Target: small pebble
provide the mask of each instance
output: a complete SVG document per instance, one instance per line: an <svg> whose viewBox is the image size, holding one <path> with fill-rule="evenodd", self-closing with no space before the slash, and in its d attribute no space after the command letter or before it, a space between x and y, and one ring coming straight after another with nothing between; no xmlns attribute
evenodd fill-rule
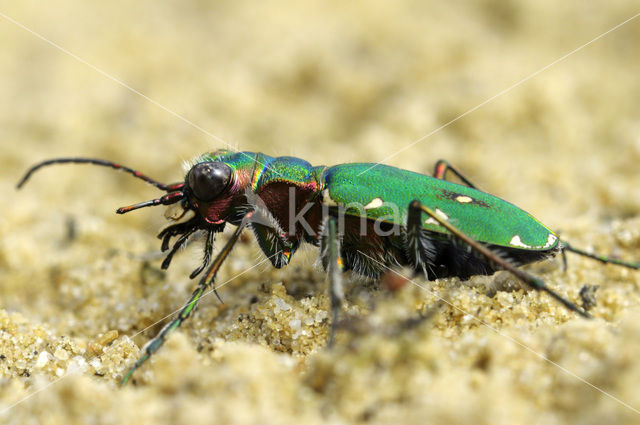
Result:
<svg viewBox="0 0 640 425"><path fill-rule="evenodd" d="M46 364L50 359L50 356L52 359L52 355L46 351L44 351L39 354L37 359L35 363L36 368L41 368L45 366Z"/></svg>
<svg viewBox="0 0 640 425"><path fill-rule="evenodd" d="M68 352L64 350L59 348L54 353L54 357L59 360L65 361L69 359L69 354Z"/></svg>

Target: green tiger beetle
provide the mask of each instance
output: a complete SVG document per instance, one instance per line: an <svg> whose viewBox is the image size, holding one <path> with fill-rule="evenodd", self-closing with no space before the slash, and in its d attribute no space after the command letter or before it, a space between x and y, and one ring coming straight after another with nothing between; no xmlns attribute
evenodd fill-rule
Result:
<svg viewBox="0 0 640 425"><path fill-rule="evenodd" d="M603 262L638 269L640 265L592 254L573 247L525 211L499 198L477 189L459 170L443 160L437 162L432 176L383 165L355 163L332 166L313 166L298 157L273 157L260 153L221 150L199 156L188 169L184 182L163 184L135 170L110 161L87 158L61 158L44 161L31 167L18 184L18 189L39 169L48 165L66 163L87 163L125 171L167 193L161 197L117 209L119 215L148 206L179 204L183 213L159 233L162 252L169 251L161 266L165 270L177 251L199 230L206 234L203 263L190 274L192 279L206 269L195 290L176 318L166 325L143 349L143 354L124 376L122 383L126 383L135 371L160 348L168 336L188 318L207 289L215 289L215 276L245 228L251 228L261 249L276 269L286 266L302 243L309 243L320 248L320 260L328 273L332 320L329 344L333 341L339 311L343 302L342 272L348 270L372 278L378 278L390 268L405 266L429 279L454 276L464 280L474 275L490 275L499 270L507 270L533 289L545 292L569 309L584 317L590 317L584 310L550 288L539 278L517 267L569 251ZM223 231L227 222L238 227L211 263L215 234ZM454 174L463 184L446 181L447 172ZM192 217L179 221L190 210Z"/></svg>

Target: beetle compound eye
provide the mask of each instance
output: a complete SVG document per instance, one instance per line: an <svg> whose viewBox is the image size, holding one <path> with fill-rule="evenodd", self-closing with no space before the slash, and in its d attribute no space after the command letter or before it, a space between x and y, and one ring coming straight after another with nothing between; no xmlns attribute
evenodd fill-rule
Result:
<svg viewBox="0 0 640 425"><path fill-rule="evenodd" d="M190 170L188 180L188 185L195 197L202 201L210 201L217 197L226 187L230 181L232 170L228 165L220 162L204 162L196 165Z"/></svg>

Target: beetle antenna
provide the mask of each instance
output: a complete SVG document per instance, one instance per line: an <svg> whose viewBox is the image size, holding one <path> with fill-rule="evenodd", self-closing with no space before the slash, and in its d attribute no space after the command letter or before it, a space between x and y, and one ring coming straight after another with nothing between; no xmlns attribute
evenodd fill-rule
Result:
<svg viewBox="0 0 640 425"><path fill-rule="evenodd" d="M119 208L116 211L117 214L124 214L134 210L146 207L160 205L170 205L178 202L182 200L185 196L184 192L180 191L176 191L167 194L159 198Z"/></svg>
<svg viewBox="0 0 640 425"><path fill-rule="evenodd" d="M169 185L161 183L131 168L109 161L100 159L88 158L56 158L54 159L46 160L36 164L30 168L22 178L17 185L17 189L20 189L35 172L41 168L55 164L73 163L80 164L89 164L109 167L118 170L126 172L162 190L169 192L181 189L184 185L184 183L169 184Z"/></svg>

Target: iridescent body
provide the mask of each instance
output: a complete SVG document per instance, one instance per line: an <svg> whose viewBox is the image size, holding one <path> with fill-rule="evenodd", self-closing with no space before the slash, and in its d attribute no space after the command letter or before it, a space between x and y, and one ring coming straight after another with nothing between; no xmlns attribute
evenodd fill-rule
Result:
<svg viewBox="0 0 640 425"><path fill-rule="evenodd" d="M555 234L530 215L512 204L485 192L430 176L388 166L363 163L345 164L329 167L312 165L301 159L293 157L273 157L260 153L219 151L196 158L194 165L210 161L226 163L233 171L232 182L224 196L205 203L187 198L206 221L214 224L226 222L237 223L247 205L247 192L257 195L261 201L263 215L267 216L271 226L251 225L261 247L277 268L285 265L302 242L319 245L324 216L327 210L337 212L340 208L345 216L341 254L345 268L370 277L378 277L385 272L384 265L402 265L424 270L429 278L452 276L467 278L472 275L493 273L496 269L484 259L453 243L447 230L428 216L422 223L424 248L421 258L414 258L407 249L405 228L408 220L408 206L414 199L429 206L470 237L504 253L516 263L521 264L539 260L559 250L559 241ZM274 229L280 233L282 245L287 247L281 255L277 255L278 246L271 244ZM368 219L366 232L359 231L363 215ZM372 227L377 219L383 231L377 232ZM357 175L369 169L362 179ZM288 226L297 215L293 228Z"/></svg>
<svg viewBox="0 0 640 425"><path fill-rule="evenodd" d="M117 209L120 214L144 207L159 205L180 205L184 212L172 215L175 223L160 231L161 251L169 251L162 264L163 269L168 267L175 253L199 230L206 234L203 262L191 274L192 278L206 270L193 293L175 317L143 348L143 354L124 376L122 383L127 382L133 374L193 312L198 302L207 291L215 288L215 276L246 227L253 231L261 249L276 268L286 266L302 242L319 246L322 263L328 273L332 315L330 345L333 339L343 298L341 276L344 269L375 278L397 266L407 266L429 278L456 276L462 278L480 274L491 274L500 269L507 270L533 289L545 292L569 309L588 318L584 310L546 286L542 280L516 267L568 250L607 263L638 269L639 265L584 252L571 246L526 212L499 198L479 190L455 168L445 161L437 161L433 177L384 165L354 163L331 166L313 166L298 157L272 157L261 153L221 151L199 156L188 169L183 183L162 184L135 170L110 161L87 158L62 158L44 161L29 169L17 186L22 186L34 172L45 166L63 163L84 163L109 167L126 172L166 192L162 197ZM223 230L227 223L238 226L215 258L211 261L215 235ZM447 170L456 175L464 184L456 184L445 180ZM188 211L192 212L191 217L181 221Z"/></svg>

